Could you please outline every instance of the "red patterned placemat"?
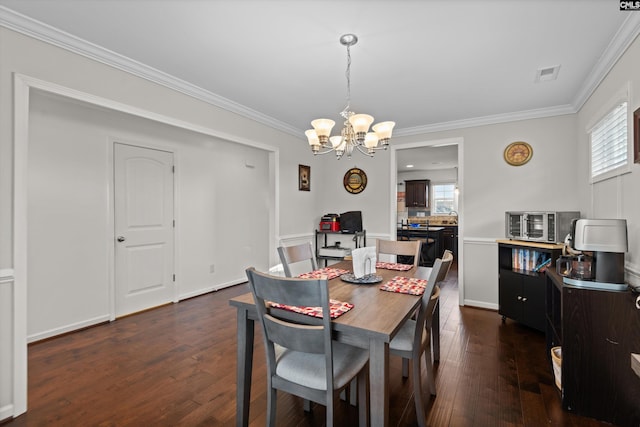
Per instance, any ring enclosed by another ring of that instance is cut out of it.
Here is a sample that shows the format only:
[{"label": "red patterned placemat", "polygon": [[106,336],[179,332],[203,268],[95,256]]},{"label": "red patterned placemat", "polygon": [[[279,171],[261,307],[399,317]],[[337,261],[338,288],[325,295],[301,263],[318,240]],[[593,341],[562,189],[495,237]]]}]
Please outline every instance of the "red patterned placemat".
[{"label": "red patterned placemat", "polygon": [[386,291],[415,295],[422,295],[425,291],[428,280],[408,277],[395,276],[389,281],[380,286],[380,289]]},{"label": "red patterned placemat", "polygon": [[[323,318],[322,307],[308,307],[292,306],[271,302],[268,303],[273,307],[294,312],[319,318]],[[330,299],[329,306],[330,304],[330,315],[332,319],[334,319],[351,310],[354,306],[353,304],[336,300]]]},{"label": "red patterned placemat", "polygon": [[377,262],[376,264],[376,268],[390,270],[405,271],[409,270],[414,267],[411,265],[397,263],[381,262]]},{"label": "red patterned placemat", "polygon": [[326,275],[329,280],[337,277],[348,272],[348,270],[341,269],[328,267],[326,267],[321,269],[301,274],[297,278],[316,279],[320,278]]}]

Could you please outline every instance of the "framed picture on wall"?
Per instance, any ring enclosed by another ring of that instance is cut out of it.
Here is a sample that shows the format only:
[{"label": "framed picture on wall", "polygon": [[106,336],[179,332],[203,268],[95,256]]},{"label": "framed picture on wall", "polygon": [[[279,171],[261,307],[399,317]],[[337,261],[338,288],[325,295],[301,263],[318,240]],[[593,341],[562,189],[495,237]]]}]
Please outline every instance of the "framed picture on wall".
[{"label": "framed picture on wall", "polygon": [[299,165],[299,191],[310,191],[310,166],[304,165]]},{"label": "framed picture on wall", "polygon": [[634,111],[633,116],[633,121],[634,143],[634,163],[640,163],[640,107]]}]

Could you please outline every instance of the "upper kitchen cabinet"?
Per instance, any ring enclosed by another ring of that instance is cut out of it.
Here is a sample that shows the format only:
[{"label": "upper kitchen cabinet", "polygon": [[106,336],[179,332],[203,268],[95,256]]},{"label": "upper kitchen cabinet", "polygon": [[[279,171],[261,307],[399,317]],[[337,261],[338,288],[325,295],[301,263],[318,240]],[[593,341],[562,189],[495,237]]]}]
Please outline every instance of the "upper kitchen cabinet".
[{"label": "upper kitchen cabinet", "polygon": [[429,208],[429,198],[430,180],[407,180],[405,183],[405,204],[407,208]]}]

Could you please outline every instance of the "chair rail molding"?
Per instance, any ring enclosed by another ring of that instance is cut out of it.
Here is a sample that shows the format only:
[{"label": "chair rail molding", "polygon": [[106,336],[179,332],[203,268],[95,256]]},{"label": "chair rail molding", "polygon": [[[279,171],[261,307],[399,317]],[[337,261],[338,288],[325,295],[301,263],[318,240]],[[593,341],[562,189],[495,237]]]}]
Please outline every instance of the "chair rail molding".
[{"label": "chair rail molding", "polygon": [[12,269],[0,269],[0,284],[7,283],[12,283],[14,280],[14,270]]}]

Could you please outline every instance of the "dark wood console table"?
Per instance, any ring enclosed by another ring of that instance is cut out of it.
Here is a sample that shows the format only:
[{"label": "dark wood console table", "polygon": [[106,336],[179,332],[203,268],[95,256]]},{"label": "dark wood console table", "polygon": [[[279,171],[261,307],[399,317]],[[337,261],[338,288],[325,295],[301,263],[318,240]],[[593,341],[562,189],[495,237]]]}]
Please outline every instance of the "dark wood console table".
[{"label": "dark wood console table", "polygon": [[552,346],[562,346],[562,405],[566,410],[621,426],[640,427],[640,377],[635,374],[631,363],[632,353],[640,353],[640,309],[636,308],[637,295],[630,291],[616,291],[598,290],[574,287],[563,283],[562,277],[550,268],[547,273],[547,337],[548,353]]}]

